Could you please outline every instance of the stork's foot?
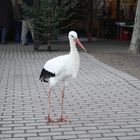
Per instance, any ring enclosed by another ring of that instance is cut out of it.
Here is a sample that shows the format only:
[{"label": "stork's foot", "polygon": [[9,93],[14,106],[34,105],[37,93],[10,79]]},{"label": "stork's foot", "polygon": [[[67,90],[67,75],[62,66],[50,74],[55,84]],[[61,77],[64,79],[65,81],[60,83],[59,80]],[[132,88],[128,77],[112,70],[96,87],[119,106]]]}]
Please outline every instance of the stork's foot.
[{"label": "stork's foot", "polygon": [[58,119],[52,119],[49,114],[47,118],[46,116],[45,118],[47,121],[47,123],[57,123],[66,122],[70,122],[62,116]]},{"label": "stork's foot", "polygon": [[47,122],[48,123],[55,123],[55,119],[54,121],[50,116],[49,114],[47,118],[46,116]]},{"label": "stork's foot", "polygon": [[58,120],[58,122],[67,122],[69,121],[65,119],[64,116],[61,116]]}]

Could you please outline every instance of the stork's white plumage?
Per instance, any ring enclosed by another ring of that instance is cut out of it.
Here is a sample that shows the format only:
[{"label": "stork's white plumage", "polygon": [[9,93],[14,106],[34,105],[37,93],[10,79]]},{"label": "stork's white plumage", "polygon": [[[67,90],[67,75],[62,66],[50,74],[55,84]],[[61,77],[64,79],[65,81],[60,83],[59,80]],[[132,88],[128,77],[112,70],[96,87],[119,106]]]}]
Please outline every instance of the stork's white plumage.
[{"label": "stork's white plumage", "polygon": [[50,116],[50,109],[51,99],[50,99],[52,87],[55,86],[56,83],[60,81],[63,83],[62,96],[62,101],[61,116],[59,120],[61,122],[65,121],[64,117],[63,116],[63,104],[64,94],[65,84],[67,81],[67,79],[72,78],[70,77],[75,78],[77,76],[79,68],[80,62],[79,54],[77,50],[76,45],[77,44],[85,51],[87,51],[84,47],[80,42],[78,38],[77,33],[74,31],[70,31],[68,35],[70,46],[70,53],[66,55],[59,56],[49,60],[45,63],[44,67],[41,72],[40,76],[40,80],[46,82],[50,81],[49,82],[50,86],[49,91],[49,99],[48,97],[49,107],[48,122],[53,122],[53,121]]}]

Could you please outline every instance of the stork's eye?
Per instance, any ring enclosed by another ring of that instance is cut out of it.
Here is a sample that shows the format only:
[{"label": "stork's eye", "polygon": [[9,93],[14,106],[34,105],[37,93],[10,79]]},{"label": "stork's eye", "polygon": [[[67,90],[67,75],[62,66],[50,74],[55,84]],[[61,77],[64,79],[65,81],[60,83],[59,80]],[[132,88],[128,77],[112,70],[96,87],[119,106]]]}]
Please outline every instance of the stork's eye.
[{"label": "stork's eye", "polygon": [[72,34],[71,37],[74,37]]}]

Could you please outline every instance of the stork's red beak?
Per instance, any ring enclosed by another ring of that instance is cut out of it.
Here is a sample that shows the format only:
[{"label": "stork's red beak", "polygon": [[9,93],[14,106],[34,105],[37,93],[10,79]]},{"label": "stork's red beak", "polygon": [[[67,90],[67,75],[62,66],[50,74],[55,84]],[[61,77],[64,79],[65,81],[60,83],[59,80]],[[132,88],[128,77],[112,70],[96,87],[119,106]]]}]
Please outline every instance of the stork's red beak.
[{"label": "stork's red beak", "polygon": [[78,38],[76,39],[75,40],[76,44],[78,44],[86,53],[87,51],[84,46],[83,46]]}]

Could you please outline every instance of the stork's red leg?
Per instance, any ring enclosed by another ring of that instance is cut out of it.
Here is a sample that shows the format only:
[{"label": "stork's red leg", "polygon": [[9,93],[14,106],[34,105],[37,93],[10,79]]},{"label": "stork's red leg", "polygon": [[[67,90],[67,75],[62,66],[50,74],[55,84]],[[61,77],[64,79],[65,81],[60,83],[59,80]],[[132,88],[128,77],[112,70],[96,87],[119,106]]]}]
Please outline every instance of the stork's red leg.
[{"label": "stork's red leg", "polygon": [[64,98],[64,94],[65,86],[64,86],[61,93],[62,100],[61,103],[61,116],[59,121],[62,122],[66,122],[66,121],[63,115],[63,110]]},{"label": "stork's red leg", "polygon": [[50,116],[51,112],[51,89],[50,87],[49,92],[48,98],[49,108],[48,119],[48,123],[52,123],[53,121],[51,118],[51,114]]}]

